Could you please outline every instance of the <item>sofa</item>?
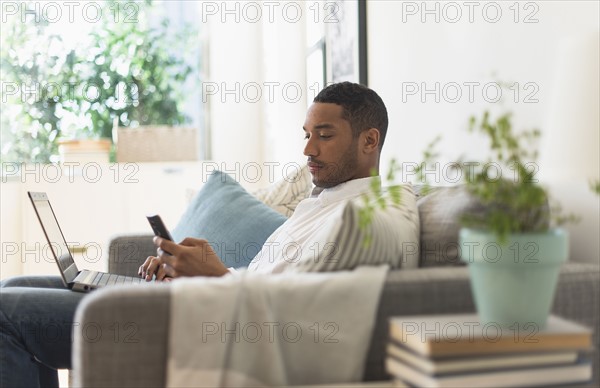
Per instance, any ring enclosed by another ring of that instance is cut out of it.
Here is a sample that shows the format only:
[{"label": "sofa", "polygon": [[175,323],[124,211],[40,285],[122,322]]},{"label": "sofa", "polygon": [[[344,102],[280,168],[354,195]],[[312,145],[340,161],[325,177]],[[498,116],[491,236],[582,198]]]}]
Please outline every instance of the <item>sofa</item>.
[{"label": "sofa", "polygon": [[[98,291],[83,300],[77,311],[77,320],[80,327],[93,329],[90,334],[83,331],[75,335],[73,353],[74,385],[79,386],[159,387],[165,385],[169,326],[170,294],[168,285],[146,285],[109,288]],[[417,202],[421,223],[421,248],[419,268],[391,270],[388,274],[380,298],[363,376],[364,381],[389,380],[384,368],[385,350],[388,339],[388,319],[393,316],[470,313],[476,312],[470,288],[468,268],[459,262],[460,253],[455,250],[458,231],[458,216],[467,209],[474,206],[460,190],[442,188],[427,195],[420,195]],[[572,258],[561,269],[552,312],[585,325],[593,330],[593,377],[596,387],[599,381],[600,283],[600,268],[598,264],[577,262]],[[156,252],[149,235],[116,235],[109,243],[109,272],[135,276],[142,260]]]}]

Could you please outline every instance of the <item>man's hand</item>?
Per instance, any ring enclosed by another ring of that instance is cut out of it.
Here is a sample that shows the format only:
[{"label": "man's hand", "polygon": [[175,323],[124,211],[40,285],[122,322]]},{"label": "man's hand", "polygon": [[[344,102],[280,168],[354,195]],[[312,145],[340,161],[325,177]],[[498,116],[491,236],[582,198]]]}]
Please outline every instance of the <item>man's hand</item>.
[{"label": "man's hand", "polygon": [[156,281],[170,281],[171,277],[167,275],[167,265],[160,262],[159,257],[149,256],[144,263],[140,266],[137,273],[147,281],[151,281],[153,276],[156,275]]},{"label": "man's hand", "polygon": [[[227,269],[222,263],[220,259],[206,240],[190,238],[186,238],[179,244],[158,237],[154,237],[154,243],[158,248],[158,257],[149,257],[139,270],[139,274],[146,278],[146,280],[150,280],[155,273],[158,281],[165,279],[183,276],[222,276],[228,273]],[[164,252],[169,251],[171,255]]]}]

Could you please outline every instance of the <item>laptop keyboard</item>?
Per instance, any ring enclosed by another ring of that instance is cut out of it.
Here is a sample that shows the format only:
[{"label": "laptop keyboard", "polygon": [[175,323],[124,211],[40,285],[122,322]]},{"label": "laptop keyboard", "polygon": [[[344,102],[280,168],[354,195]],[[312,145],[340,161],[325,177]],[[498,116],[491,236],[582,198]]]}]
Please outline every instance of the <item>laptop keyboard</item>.
[{"label": "laptop keyboard", "polygon": [[83,270],[81,272],[76,280],[79,283],[92,285],[100,287],[111,285],[120,285],[135,284],[146,283],[146,281],[140,277],[125,276],[94,271]]}]

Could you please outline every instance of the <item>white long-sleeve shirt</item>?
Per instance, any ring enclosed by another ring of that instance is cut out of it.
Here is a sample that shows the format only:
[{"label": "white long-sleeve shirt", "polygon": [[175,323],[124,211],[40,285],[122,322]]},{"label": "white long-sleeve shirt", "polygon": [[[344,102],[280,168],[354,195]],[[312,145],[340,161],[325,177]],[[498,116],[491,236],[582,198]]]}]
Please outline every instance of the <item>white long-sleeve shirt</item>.
[{"label": "white long-sleeve shirt", "polygon": [[[371,190],[371,178],[363,178],[349,181],[327,189],[314,188],[312,196],[299,203],[293,215],[268,238],[262,249],[254,258],[248,267],[250,271],[273,273],[278,273],[297,265],[301,262],[307,264],[309,259],[317,262],[338,249],[356,249],[356,242],[353,247],[347,246],[339,246],[335,238],[335,231],[339,229],[343,213],[348,201],[356,199]],[[390,224],[389,228],[397,228],[397,233],[390,238],[400,240],[395,242],[400,245],[405,244],[413,249],[411,257],[401,252],[403,266],[411,267],[416,265],[418,259],[415,247],[418,245],[418,218],[415,199],[409,187],[402,196],[403,209],[400,217],[397,213],[392,213],[389,217],[393,219],[395,223]]]},{"label": "white long-sleeve shirt", "polygon": [[300,261],[316,259],[324,250],[331,249],[332,242],[327,241],[330,237],[330,233],[334,228],[335,224],[340,222],[342,213],[348,201],[356,198],[369,191],[372,178],[368,177],[348,181],[331,188],[324,189],[315,188],[311,196],[299,203],[291,217],[277,229],[271,235],[266,241],[262,249],[255,257],[249,265],[248,270],[260,272],[275,273],[281,272],[289,265]]}]

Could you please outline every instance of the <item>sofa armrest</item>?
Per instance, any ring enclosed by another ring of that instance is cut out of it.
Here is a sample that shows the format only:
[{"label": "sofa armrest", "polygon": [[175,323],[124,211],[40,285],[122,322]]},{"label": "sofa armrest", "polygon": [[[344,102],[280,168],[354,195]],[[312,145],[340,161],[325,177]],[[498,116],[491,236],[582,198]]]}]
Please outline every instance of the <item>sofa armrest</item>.
[{"label": "sofa armrest", "polygon": [[146,260],[148,256],[156,255],[156,248],[152,242],[153,234],[125,234],[115,236],[110,240],[109,245],[108,271],[111,273],[130,276],[137,276],[139,266]]},{"label": "sofa armrest", "polygon": [[75,318],[72,361],[74,386],[89,387],[164,387],[166,383],[166,364],[168,351],[169,303],[170,294],[167,284],[145,284],[143,285],[115,286],[95,291],[84,298],[78,307]]}]

